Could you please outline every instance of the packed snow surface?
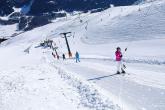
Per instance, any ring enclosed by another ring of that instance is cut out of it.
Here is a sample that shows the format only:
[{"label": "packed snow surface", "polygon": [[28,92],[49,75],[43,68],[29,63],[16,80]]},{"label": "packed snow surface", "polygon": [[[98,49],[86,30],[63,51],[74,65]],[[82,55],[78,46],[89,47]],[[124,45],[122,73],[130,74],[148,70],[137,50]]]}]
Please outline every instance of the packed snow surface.
[{"label": "packed snow surface", "polygon": [[[165,110],[165,46],[165,0],[158,0],[156,1],[133,6],[123,7],[114,7],[98,13],[82,13],[73,15],[69,15],[65,18],[56,19],[50,24],[25,32],[2,43],[0,49],[0,110],[94,110]],[[126,75],[116,75],[116,64],[114,54],[117,46],[122,47],[123,55],[123,62],[126,66]],[[80,63],[75,62],[74,58],[68,58],[67,50],[64,37],[59,33],[68,32],[68,30],[72,32],[68,38],[71,50],[74,55],[77,50],[80,54]],[[60,56],[60,60],[55,59],[52,55],[52,50],[48,48],[39,47],[40,42],[44,41],[46,39],[52,39],[58,47],[57,51]],[[4,26],[0,25],[0,35],[4,36],[10,36],[16,32],[16,25],[12,25]],[[67,58],[64,62],[61,57],[64,52]],[[27,54],[25,50],[30,51]],[[126,52],[123,51],[127,48]]]}]

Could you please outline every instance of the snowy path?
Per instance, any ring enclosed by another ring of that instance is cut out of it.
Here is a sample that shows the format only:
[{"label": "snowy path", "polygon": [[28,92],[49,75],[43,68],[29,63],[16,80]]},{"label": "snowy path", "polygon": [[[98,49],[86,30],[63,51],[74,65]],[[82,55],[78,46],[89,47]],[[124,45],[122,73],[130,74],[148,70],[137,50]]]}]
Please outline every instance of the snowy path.
[{"label": "snowy path", "polygon": [[126,76],[118,75],[114,75],[115,73],[115,62],[96,60],[97,59],[93,60],[88,59],[88,60],[83,59],[80,63],[76,64],[73,60],[68,60],[64,62],[59,61],[59,62],[55,61],[55,64],[57,64],[63,68],[69,71],[84,77],[88,81],[94,83],[107,91],[112,94],[112,95],[117,97],[116,100],[117,100],[122,104],[123,102],[123,106],[129,106],[129,109],[142,110],[164,110],[165,108],[164,101],[165,103],[165,80],[164,82],[165,77],[164,72],[165,74],[165,70],[163,66],[154,65],[142,64],[134,64],[130,63],[129,62],[127,71],[128,71],[130,75],[124,75]]},{"label": "snowy path", "polygon": [[[113,103],[111,99],[106,97],[106,95],[100,93],[91,85],[81,80],[81,78],[76,78],[76,76],[72,76],[64,72],[60,69],[53,66],[47,61],[47,57],[45,56],[45,52],[41,49],[31,49],[30,54],[27,54],[22,51],[25,49],[19,48],[20,44],[19,46],[12,46],[9,48],[0,48],[1,52],[0,56],[1,60],[4,64],[0,62],[0,68],[1,66],[0,73],[0,110],[104,110],[102,109],[111,110],[121,110],[117,103]],[[14,49],[15,54],[11,55]]]}]

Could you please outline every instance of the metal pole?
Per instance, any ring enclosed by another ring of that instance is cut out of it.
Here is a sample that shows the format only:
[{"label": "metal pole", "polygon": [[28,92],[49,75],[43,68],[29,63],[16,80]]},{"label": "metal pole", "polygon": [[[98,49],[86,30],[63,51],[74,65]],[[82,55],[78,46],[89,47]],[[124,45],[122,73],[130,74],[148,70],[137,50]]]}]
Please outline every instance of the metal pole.
[{"label": "metal pole", "polygon": [[[72,55],[68,41],[67,37],[67,33],[68,34],[72,32],[68,32],[64,33],[60,33],[63,34],[65,39],[68,51],[69,58],[70,57],[72,57]],[[68,37],[70,37],[69,35]]]}]

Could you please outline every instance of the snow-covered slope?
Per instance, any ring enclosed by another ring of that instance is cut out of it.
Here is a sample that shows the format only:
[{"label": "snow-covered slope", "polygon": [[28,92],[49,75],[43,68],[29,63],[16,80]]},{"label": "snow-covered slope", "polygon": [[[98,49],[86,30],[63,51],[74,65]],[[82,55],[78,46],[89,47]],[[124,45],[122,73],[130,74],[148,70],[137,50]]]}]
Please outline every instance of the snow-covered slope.
[{"label": "snow-covered slope", "polygon": [[[3,90],[0,94],[1,97],[0,106],[3,110],[9,110],[12,108],[15,110],[35,110],[39,109],[48,110],[60,110],[58,109],[65,110],[67,109],[74,110],[80,109],[115,110],[165,110],[165,80],[164,82],[165,64],[165,25],[164,10],[165,0],[159,0],[154,2],[143,4],[137,6],[119,7],[110,8],[102,12],[91,14],[90,13],[74,15],[75,16],[68,15],[67,18],[61,18],[56,20],[52,23],[21,34],[1,44],[0,51],[0,68],[1,66],[0,74],[0,89]],[[49,38],[53,40],[59,48],[57,50],[60,56],[64,53],[67,55],[67,50],[65,41],[59,33],[70,31],[72,32],[72,37],[68,37],[69,43],[73,54],[78,50],[81,58],[81,62],[77,64],[73,59],[68,59],[65,61],[60,60],[58,61],[52,57],[50,49],[36,48],[37,45],[42,41]],[[115,75],[116,69],[114,59],[114,53],[118,45],[123,49],[128,47],[128,51],[124,55],[124,62],[127,66],[127,74],[125,76]],[[0,26],[0,34],[6,35],[6,33],[14,32],[15,28],[7,26]],[[27,54],[23,51],[29,48],[31,53]]]}]

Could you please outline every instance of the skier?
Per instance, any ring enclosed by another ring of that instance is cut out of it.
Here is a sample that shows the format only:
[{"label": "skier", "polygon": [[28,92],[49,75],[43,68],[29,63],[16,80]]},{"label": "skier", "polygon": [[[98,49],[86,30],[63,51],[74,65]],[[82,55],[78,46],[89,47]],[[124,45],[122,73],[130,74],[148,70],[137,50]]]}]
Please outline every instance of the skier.
[{"label": "skier", "polygon": [[60,58],[58,54],[57,55],[57,60],[59,60],[59,58]]},{"label": "skier", "polygon": [[75,55],[76,61],[77,62],[75,63],[80,62],[79,52],[78,54],[77,50]]},{"label": "skier", "polygon": [[53,57],[56,58],[56,55],[52,52]]},{"label": "skier", "polygon": [[120,73],[121,70],[121,73],[125,73],[124,68],[122,64],[122,57],[121,48],[119,47],[117,47],[117,51],[115,52],[117,65],[117,74],[121,74]]},{"label": "skier", "polygon": [[64,61],[66,58],[64,53],[62,56]]}]

